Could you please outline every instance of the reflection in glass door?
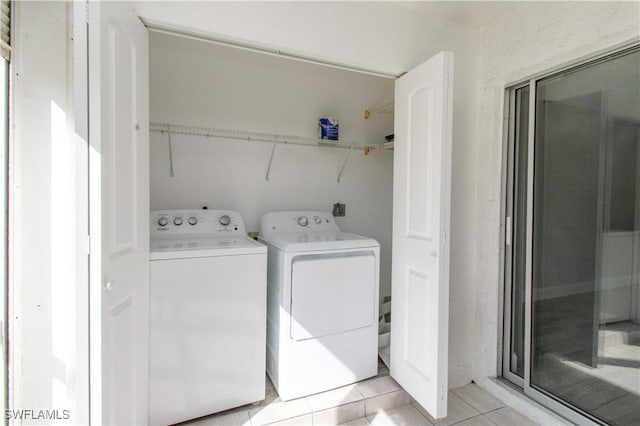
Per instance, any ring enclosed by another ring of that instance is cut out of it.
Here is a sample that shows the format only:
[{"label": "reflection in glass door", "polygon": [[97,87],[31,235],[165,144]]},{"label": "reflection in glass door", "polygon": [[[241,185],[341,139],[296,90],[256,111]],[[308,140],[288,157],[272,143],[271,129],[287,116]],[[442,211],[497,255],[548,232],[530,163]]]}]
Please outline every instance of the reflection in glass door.
[{"label": "reflection in glass door", "polygon": [[640,49],[634,48],[590,63],[511,88],[509,156],[507,175],[505,277],[505,344],[503,376],[524,388],[526,393],[566,415],[567,407],[596,422],[618,425],[640,424]]}]

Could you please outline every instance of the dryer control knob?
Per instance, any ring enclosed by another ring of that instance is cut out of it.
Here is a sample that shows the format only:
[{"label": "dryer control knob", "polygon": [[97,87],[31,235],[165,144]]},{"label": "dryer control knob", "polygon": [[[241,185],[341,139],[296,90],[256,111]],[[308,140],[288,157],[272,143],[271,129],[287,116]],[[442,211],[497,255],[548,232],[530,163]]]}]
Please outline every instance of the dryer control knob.
[{"label": "dryer control knob", "polygon": [[175,217],[173,221],[174,225],[178,226],[182,225],[183,221],[182,217]]},{"label": "dryer control knob", "polygon": [[320,217],[316,216],[315,218],[314,216],[314,222],[319,225],[320,224],[322,223],[322,219]]},{"label": "dryer control knob", "polygon": [[227,215],[222,215],[219,219],[219,223],[224,226],[228,226],[230,224],[231,220],[231,218]]},{"label": "dryer control knob", "polygon": [[191,225],[195,225],[199,222],[198,221],[197,217],[193,216],[190,216],[188,219],[188,223]]},{"label": "dryer control knob", "polygon": [[168,223],[168,219],[165,217],[161,217],[157,219],[157,224],[162,227],[166,226]]},{"label": "dryer control knob", "polygon": [[308,224],[308,218],[304,216],[302,216],[297,219],[298,226],[306,227]]}]

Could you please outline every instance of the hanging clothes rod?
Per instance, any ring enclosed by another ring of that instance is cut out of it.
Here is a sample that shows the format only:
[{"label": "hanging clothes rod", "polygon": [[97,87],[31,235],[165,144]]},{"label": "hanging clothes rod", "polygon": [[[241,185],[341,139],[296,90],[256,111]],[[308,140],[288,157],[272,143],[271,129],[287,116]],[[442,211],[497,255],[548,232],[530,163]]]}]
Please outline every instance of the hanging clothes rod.
[{"label": "hanging clothes rod", "polygon": [[223,38],[222,37],[179,29],[175,28],[149,20],[143,19],[143,23],[148,30],[151,31],[188,38],[241,49],[285,58],[350,71],[367,74],[380,77],[395,79],[404,73],[398,74],[364,68],[353,65],[336,62],[292,52],[255,44]]},{"label": "hanging clothes rod", "polygon": [[307,138],[291,135],[283,135],[215,128],[208,128],[182,125],[150,122],[150,131],[172,134],[179,134],[208,137],[249,141],[250,142],[259,142],[307,146],[317,146],[344,149],[355,149],[364,151],[367,153],[371,150],[376,150],[377,145],[362,145],[337,141],[335,142],[326,142],[319,139]]}]

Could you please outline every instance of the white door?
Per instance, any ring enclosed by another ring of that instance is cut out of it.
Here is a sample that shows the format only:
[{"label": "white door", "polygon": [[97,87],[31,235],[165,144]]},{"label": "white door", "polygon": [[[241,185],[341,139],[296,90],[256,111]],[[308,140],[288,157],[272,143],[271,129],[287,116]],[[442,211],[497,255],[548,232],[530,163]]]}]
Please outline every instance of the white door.
[{"label": "white door", "polygon": [[447,412],[449,259],[450,197],[452,108],[453,53],[441,52],[397,80],[395,88],[395,118],[392,291],[391,374],[434,418],[446,417]]},{"label": "white door", "polygon": [[149,160],[148,101],[148,40],[146,30],[127,2],[89,2],[89,99],[91,272],[90,299],[91,423],[96,424],[148,424],[148,251],[149,184],[148,169]]}]

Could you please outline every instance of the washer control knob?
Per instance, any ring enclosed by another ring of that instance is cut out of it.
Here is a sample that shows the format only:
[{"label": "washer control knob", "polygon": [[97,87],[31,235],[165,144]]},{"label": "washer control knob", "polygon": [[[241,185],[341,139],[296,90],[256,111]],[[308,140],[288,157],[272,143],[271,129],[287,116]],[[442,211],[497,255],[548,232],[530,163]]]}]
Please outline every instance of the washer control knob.
[{"label": "washer control knob", "polygon": [[308,218],[304,216],[302,216],[297,219],[298,226],[306,227],[308,224]]},{"label": "washer control knob", "polygon": [[231,219],[227,214],[223,215],[219,218],[219,223],[224,226],[228,226],[231,222]]},{"label": "washer control knob", "polygon": [[157,224],[162,227],[166,226],[168,223],[168,219],[165,217],[161,217],[157,219]]},{"label": "washer control knob", "polygon": [[183,221],[182,217],[178,217],[180,216],[176,217],[175,217],[173,221],[174,225],[178,226],[182,225]]},{"label": "washer control knob", "polygon": [[196,216],[190,216],[188,219],[188,223],[191,225],[196,225],[198,222],[198,220]]},{"label": "washer control knob", "polygon": [[320,224],[322,223],[322,219],[320,217],[316,216],[315,218],[314,216],[314,222],[319,225]]}]

